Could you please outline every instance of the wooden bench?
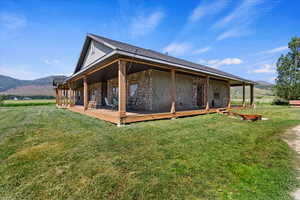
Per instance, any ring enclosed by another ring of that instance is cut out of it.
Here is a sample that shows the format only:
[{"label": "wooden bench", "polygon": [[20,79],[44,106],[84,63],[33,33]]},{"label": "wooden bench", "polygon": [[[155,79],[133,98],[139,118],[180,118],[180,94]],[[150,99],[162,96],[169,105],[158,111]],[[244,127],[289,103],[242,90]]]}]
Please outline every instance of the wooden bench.
[{"label": "wooden bench", "polygon": [[290,100],[289,103],[290,106],[293,107],[300,107],[300,100]]}]

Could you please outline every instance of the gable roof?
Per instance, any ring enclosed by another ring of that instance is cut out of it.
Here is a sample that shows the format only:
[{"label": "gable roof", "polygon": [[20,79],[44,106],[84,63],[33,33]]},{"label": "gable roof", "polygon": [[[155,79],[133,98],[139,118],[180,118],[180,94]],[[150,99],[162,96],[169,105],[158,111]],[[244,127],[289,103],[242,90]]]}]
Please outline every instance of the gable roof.
[{"label": "gable roof", "polygon": [[152,50],[139,47],[122,42],[110,39],[93,34],[88,34],[86,39],[79,59],[74,73],[78,74],[81,70],[81,66],[84,59],[85,53],[86,53],[91,40],[94,40],[107,46],[114,50],[115,53],[122,54],[127,53],[136,57],[139,56],[142,58],[154,59],[154,61],[160,61],[169,65],[184,68],[188,68],[192,70],[214,75],[224,77],[235,80],[238,80],[243,82],[254,83],[253,81],[245,79],[235,75],[210,67],[205,66],[181,59],[157,52]]}]

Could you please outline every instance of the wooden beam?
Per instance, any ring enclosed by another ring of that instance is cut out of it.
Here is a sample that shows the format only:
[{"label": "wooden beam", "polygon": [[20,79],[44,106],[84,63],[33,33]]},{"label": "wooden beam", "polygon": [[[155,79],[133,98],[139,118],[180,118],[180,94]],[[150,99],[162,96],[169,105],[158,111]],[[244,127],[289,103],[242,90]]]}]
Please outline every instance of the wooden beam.
[{"label": "wooden beam", "polygon": [[254,84],[250,85],[250,105],[252,106],[254,102],[254,85],[252,85]]},{"label": "wooden beam", "polygon": [[86,76],[83,78],[84,92],[83,96],[84,94],[84,110],[87,110],[88,106],[88,87],[87,78]]},{"label": "wooden beam", "polygon": [[206,77],[205,88],[205,105],[206,103],[205,109],[208,110],[209,110],[209,83],[210,77],[208,76]]},{"label": "wooden beam", "polygon": [[243,98],[242,96],[243,101],[242,104],[244,108],[246,104],[245,97],[245,84],[244,82],[242,88],[242,92]]},{"label": "wooden beam", "polygon": [[174,114],[176,111],[176,74],[175,69],[171,69],[171,102],[172,100],[171,106],[171,110],[170,112]]},{"label": "wooden beam", "polygon": [[78,74],[80,75],[76,76],[69,80],[70,82],[71,80],[74,81],[84,78],[84,76],[86,76],[96,72],[109,66],[119,61],[119,59],[115,59],[117,60],[114,60],[108,63],[103,65],[99,65],[90,70],[86,70],[88,71],[81,73],[83,74]]},{"label": "wooden beam", "polygon": [[[174,69],[173,65],[172,67],[165,65],[161,64],[151,63],[143,61],[134,60],[132,59],[120,58],[120,60],[131,62],[147,65],[168,70]],[[176,68],[176,71],[194,75],[199,76],[205,77],[208,76],[208,74],[203,73],[201,72],[197,72],[185,69],[180,68]],[[215,80],[219,80],[228,81],[233,79],[231,79],[225,78],[212,75],[209,75],[212,78],[217,79]]]},{"label": "wooden beam", "polygon": [[118,109],[120,120],[120,124],[124,123],[122,121],[125,116],[126,118],[126,98],[127,94],[126,89],[126,62],[122,61],[119,61],[118,64],[118,83],[119,87],[118,92],[119,92],[118,103]]}]

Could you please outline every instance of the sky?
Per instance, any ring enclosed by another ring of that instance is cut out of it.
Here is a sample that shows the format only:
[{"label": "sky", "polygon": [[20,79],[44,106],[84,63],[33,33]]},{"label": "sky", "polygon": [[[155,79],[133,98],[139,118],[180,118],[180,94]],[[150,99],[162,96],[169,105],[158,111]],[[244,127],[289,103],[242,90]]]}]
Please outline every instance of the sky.
[{"label": "sky", "polygon": [[288,43],[292,37],[300,36],[300,0],[187,0],[183,1],[163,0],[90,0],[86,1],[82,0],[0,0],[0,74],[16,78],[29,80],[52,75],[71,75],[77,62],[86,34],[91,33],[161,52],[197,63],[212,67],[252,80],[260,80],[273,82],[276,77],[276,62],[279,56],[288,52]]}]

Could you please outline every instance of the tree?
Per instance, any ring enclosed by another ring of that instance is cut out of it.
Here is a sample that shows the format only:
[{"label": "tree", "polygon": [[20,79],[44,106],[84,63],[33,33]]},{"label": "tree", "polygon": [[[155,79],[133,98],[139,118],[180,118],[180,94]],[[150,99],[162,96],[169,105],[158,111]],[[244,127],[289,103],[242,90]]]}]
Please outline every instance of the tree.
[{"label": "tree", "polygon": [[277,71],[278,75],[276,79],[276,84],[275,88],[277,96],[284,99],[289,100],[296,99],[300,99],[300,38],[296,37],[293,37],[291,41],[289,42],[288,46],[290,50],[286,55],[281,55],[277,62]]},{"label": "tree", "polygon": [[4,95],[0,95],[0,106],[4,104],[5,96]]}]

